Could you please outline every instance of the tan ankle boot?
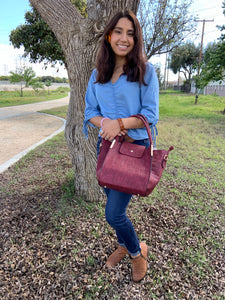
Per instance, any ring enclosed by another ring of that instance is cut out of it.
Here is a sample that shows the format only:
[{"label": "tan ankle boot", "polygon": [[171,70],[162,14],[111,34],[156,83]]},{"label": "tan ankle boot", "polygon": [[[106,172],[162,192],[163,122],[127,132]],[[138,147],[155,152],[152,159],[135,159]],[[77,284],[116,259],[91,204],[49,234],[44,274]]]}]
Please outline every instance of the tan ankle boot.
[{"label": "tan ankle boot", "polygon": [[124,247],[120,245],[119,245],[117,249],[110,255],[106,262],[106,266],[111,267],[116,266],[128,253],[127,249],[125,248],[127,247]]},{"label": "tan ankle boot", "polygon": [[133,257],[131,261],[132,263],[132,277],[133,281],[138,282],[142,279],[143,279],[147,272],[147,262],[148,250],[148,246],[144,243],[140,243],[141,250],[141,254],[138,256],[134,258]]}]

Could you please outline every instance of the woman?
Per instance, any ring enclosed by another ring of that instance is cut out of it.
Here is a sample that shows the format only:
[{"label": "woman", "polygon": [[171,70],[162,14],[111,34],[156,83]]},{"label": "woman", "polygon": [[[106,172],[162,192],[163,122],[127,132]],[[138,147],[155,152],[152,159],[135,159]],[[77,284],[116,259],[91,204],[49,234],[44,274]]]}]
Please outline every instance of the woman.
[{"label": "woman", "polygon": [[[97,60],[96,68],[92,73],[87,89],[86,96],[86,102],[84,126],[83,130],[87,137],[87,125],[100,128],[97,150],[99,151],[99,146],[103,138],[111,141],[118,135],[123,135],[126,141],[150,147],[147,133],[141,120],[129,116],[139,113],[145,115],[151,125],[152,133],[154,133],[155,126],[158,121],[158,94],[159,92],[157,76],[151,64],[147,62],[143,51],[144,47],[140,25],[135,15],[130,11],[117,13],[105,28]],[[147,271],[147,258],[148,246],[143,242],[140,243],[133,226],[131,222],[126,215],[126,209],[131,199],[132,195],[109,189],[105,189],[107,200],[105,211],[106,221],[115,229],[118,240],[118,247],[107,259],[106,266],[111,267],[117,264],[129,253],[132,263],[132,277],[135,282],[140,281],[145,275]]]}]

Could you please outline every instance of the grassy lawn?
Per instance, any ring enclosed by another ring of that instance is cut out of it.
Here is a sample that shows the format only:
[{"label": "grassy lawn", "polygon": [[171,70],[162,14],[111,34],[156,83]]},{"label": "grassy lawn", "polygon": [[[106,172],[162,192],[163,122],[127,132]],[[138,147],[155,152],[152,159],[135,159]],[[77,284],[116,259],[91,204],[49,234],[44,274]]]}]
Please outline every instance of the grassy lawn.
[{"label": "grassy lawn", "polygon": [[36,93],[33,91],[24,91],[23,93],[23,97],[20,96],[20,91],[0,91],[0,107],[12,106],[26,104],[45,101],[50,100],[54,100],[62,98],[67,96],[70,89],[68,88],[60,87],[55,90],[50,90],[49,92],[40,90],[40,91]]},{"label": "grassy lawn", "polygon": [[198,103],[197,105],[193,105],[195,100],[195,96],[183,93],[183,94],[169,92],[167,93],[162,92],[160,96],[160,116],[183,118],[188,119],[192,118],[205,119],[214,121],[214,119],[224,121],[224,117],[221,112],[225,109],[225,97],[213,96],[208,95],[203,97],[203,95],[199,96]]},{"label": "grassy lawn", "polygon": [[[225,289],[224,273],[225,267],[225,185],[224,180],[225,158],[225,116],[220,113],[224,108],[224,97],[200,96],[198,105],[194,105],[194,96],[182,94],[162,93],[160,97],[160,119],[158,129],[157,147],[168,149],[172,144],[174,148],[169,157],[166,169],[158,186],[149,197],[140,199],[134,198],[128,210],[129,216],[134,224],[140,239],[146,241],[150,248],[148,275],[138,284],[131,282],[129,257],[125,258],[120,265],[110,270],[104,267],[105,259],[116,246],[116,237],[104,219],[104,202],[90,202],[75,195],[73,188],[73,172],[71,168],[70,157],[64,137],[62,133],[31,152],[7,171],[0,175],[0,200],[1,215],[0,224],[2,236],[0,251],[2,258],[0,262],[0,273],[2,277],[0,288],[0,299],[111,299],[224,299]],[[67,107],[46,112],[66,117]]]}]

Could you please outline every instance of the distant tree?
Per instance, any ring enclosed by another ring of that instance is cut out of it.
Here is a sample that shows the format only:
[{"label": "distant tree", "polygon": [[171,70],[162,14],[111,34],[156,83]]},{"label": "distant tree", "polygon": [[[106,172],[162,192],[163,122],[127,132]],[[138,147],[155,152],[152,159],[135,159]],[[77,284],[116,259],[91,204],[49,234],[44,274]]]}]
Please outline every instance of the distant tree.
[{"label": "distant tree", "polygon": [[198,68],[198,61],[200,49],[200,47],[195,45],[193,42],[189,41],[184,44],[179,46],[176,48],[171,52],[169,68],[173,71],[174,74],[177,74],[177,72],[180,72],[184,74],[186,81],[186,82],[189,86],[189,92],[190,90],[190,85],[191,79],[193,75]]},{"label": "distant tree", "polygon": [[214,56],[217,51],[219,44],[219,43],[214,42],[208,44],[204,50],[203,48],[203,53],[199,71],[199,75],[192,76],[198,89],[203,89],[209,82],[210,81],[216,80],[220,80],[221,76],[220,72],[217,71],[219,70],[215,70],[216,68],[209,72],[209,66],[210,68],[213,60],[213,58]]},{"label": "distant tree", "polygon": [[31,68],[33,67],[28,67],[27,69],[26,67],[22,69],[24,70],[23,74],[23,78],[25,82],[25,87],[29,87],[29,84],[30,86],[33,81],[34,83],[34,77],[35,79],[36,75],[33,69]]},{"label": "distant tree", "polygon": [[47,81],[55,82],[55,78],[52,76],[46,75],[48,76],[42,76],[38,77],[40,81],[45,83]]},{"label": "distant tree", "polygon": [[156,54],[161,54],[170,52],[176,47],[182,43],[184,39],[191,35],[194,31],[196,26],[196,22],[194,22],[194,18],[190,15],[188,10],[193,0],[141,0],[139,6],[138,15],[142,28],[145,45],[146,54],[148,59],[152,56]]},{"label": "distant tree", "polygon": [[23,79],[23,69],[20,68],[15,71],[16,72],[10,71],[10,75],[9,79],[11,83],[20,83],[20,88],[21,86],[20,90],[21,92],[20,96],[23,97],[23,88],[25,88],[25,85]]},{"label": "distant tree", "polygon": [[9,76],[3,76],[5,75],[1,76],[0,77],[0,81],[8,81],[9,80]]},{"label": "distant tree", "polygon": [[[221,31],[221,35],[219,39],[219,41],[220,42],[209,45],[206,54],[206,60],[207,61],[203,62],[202,71],[200,78],[198,78],[198,84],[203,87],[206,86],[209,81],[222,81],[225,77],[225,33],[222,31],[225,31],[225,25],[222,26],[217,26],[220,30]],[[225,15],[225,1],[224,1],[222,6],[223,10],[223,14]]]},{"label": "distant tree", "polygon": [[[223,80],[225,77],[225,32],[224,34],[225,29],[225,25],[221,25],[223,26],[217,26],[220,30],[221,31],[221,35],[219,39],[219,43],[217,48],[215,52],[215,56],[214,67],[217,66],[218,66],[218,71],[221,75],[219,80]],[[225,15],[225,2],[224,0],[222,4],[223,11],[224,17]]]},{"label": "distant tree", "polygon": [[25,68],[27,67],[23,67],[16,69],[16,71],[15,72],[11,71],[10,72],[11,75],[10,75],[9,79],[11,83],[20,83],[21,89],[21,98],[23,95],[23,89],[30,86],[33,81],[34,83],[34,79],[36,75],[32,68],[31,67]]},{"label": "distant tree", "polygon": [[61,78],[60,77],[56,77],[54,79],[56,84],[57,83],[62,83],[63,82]]},{"label": "distant tree", "polygon": [[163,83],[163,78],[161,72],[161,68],[160,64],[155,64],[154,67],[155,70],[159,81],[159,85],[160,89],[162,89]]},{"label": "distant tree", "polygon": [[[207,84],[211,81],[216,81],[221,82],[225,77],[225,42],[221,42],[215,43],[210,43],[205,50],[203,55],[203,59],[201,63],[201,68],[199,76],[195,76],[194,78],[196,86],[198,89],[202,89],[207,86]],[[225,107],[223,113],[224,115],[225,113]]]},{"label": "distant tree", "polygon": [[[221,35],[218,43],[213,43],[209,44],[204,52],[203,59],[201,63],[201,69],[199,73],[199,76],[195,76],[194,80],[195,78],[196,87],[201,89],[205,87],[210,81],[220,81],[224,80],[225,76],[225,33],[223,32],[225,29],[225,25],[221,26],[217,26],[220,30],[221,31]],[[225,2],[224,0],[222,5],[223,11],[224,16],[225,14]],[[225,115],[225,108],[223,112]]]},{"label": "distant tree", "polygon": [[51,80],[47,80],[46,82],[45,80],[45,86],[48,87],[48,95],[49,93],[49,88],[52,84],[52,81]]},{"label": "distant tree", "polygon": [[41,90],[44,86],[43,83],[38,80],[38,78],[34,78],[30,83],[30,84],[35,92],[37,93],[39,90],[40,88]]}]

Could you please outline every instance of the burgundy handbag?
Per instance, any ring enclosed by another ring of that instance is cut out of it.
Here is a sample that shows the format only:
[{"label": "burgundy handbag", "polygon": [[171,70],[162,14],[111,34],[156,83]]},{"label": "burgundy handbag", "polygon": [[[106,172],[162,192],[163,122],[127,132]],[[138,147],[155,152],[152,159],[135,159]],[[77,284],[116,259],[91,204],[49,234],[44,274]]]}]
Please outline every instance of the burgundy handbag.
[{"label": "burgundy handbag", "polygon": [[150,140],[150,145],[149,149],[144,146],[126,142],[121,137],[117,137],[111,142],[103,139],[98,158],[96,172],[99,185],[103,187],[134,195],[147,196],[151,193],[159,181],[161,177],[166,164],[169,153],[174,147],[170,147],[168,151],[164,150],[153,150],[153,143],[149,123],[143,115],[138,114],[131,116],[141,119],[145,126]]}]

